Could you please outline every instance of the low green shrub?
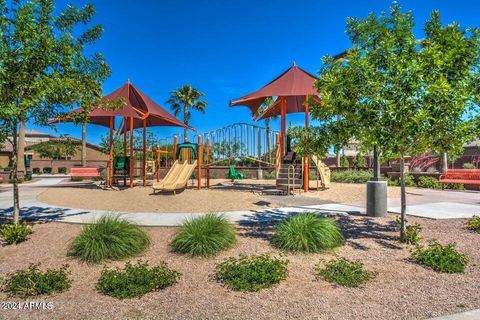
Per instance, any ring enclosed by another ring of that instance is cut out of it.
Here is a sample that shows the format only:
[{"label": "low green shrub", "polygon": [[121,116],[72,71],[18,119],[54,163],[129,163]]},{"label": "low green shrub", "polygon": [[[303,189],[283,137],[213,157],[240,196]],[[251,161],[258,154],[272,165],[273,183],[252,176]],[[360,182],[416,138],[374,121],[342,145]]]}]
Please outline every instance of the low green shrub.
[{"label": "low green shrub", "polygon": [[128,261],[123,269],[118,268],[111,270],[104,268],[97,283],[97,287],[98,291],[106,295],[121,299],[142,296],[147,293],[160,290],[176,284],[181,274],[169,268],[164,261],[159,266],[149,267],[148,262],[137,261],[137,264],[133,265]]},{"label": "low green shrub", "polygon": [[230,258],[217,265],[215,270],[217,279],[222,282],[231,289],[237,291],[245,291],[250,292],[273,286],[286,278],[288,274],[288,268],[287,270],[288,261],[273,257],[267,254],[247,257]]},{"label": "low green shrub", "polygon": [[345,258],[338,258],[328,262],[326,265],[321,264],[317,265],[316,272],[317,276],[324,279],[329,282],[336,283],[342,286],[349,287],[357,287],[375,277],[375,273],[370,271],[365,270],[363,264],[359,261],[351,261]]},{"label": "low green shrub", "polygon": [[11,274],[9,274],[2,284],[2,290],[11,296],[22,298],[41,295],[45,294],[49,295],[54,293],[66,291],[71,286],[70,274],[68,265],[64,265],[59,269],[48,269],[44,272],[40,271],[39,268],[40,264],[32,264],[25,270],[19,270]]},{"label": "low green shrub", "polygon": [[52,168],[50,167],[44,167],[42,170],[44,174],[51,174],[52,172]]},{"label": "low green shrub", "polygon": [[65,167],[59,167],[58,169],[58,173],[61,174],[66,174],[67,172],[67,168]]},{"label": "low green shrub", "polygon": [[393,179],[389,177],[386,177],[386,181],[388,186],[396,186],[396,187],[400,186],[399,180],[397,179]]},{"label": "low green shrub", "polygon": [[[417,186],[414,179],[413,175],[407,174],[404,175],[405,182],[405,186],[408,187],[415,187]],[[400,186],[400,179],[397,179],[387,178],[387,182],[388,186]]]},{"label": "low green shrub", "polygon": [[97,263],[104,260],[119,260],[140,254],[149,246],[149,236],[144,230],[128,221],[116,216],[103,216],[93,224],[84,227],[80,234],[74,239],[70,246],[69,255],[75,256],[83,261],[88,262]]},{"label": "low green shrub", "polygon": [[444,184],[444,189],[455,190],[465,190],[465,188],[463,184]]},{"label": "low green shrub", "polygon": [[412,225],[408,225],[406,228],[405,233],[401,241],[408,244],[415,245],[419,243],[422,238],[421,234],[420,234],[422,229],[420,225],[416,223]]},{"label": "low green shrub", "polygon": [[424,188],[435,189],[441,189],[441,185],[439,181],[435,177],[423,176],[419,178],[418,183],[418,187]]},{"label": "low green shrub", "polygon": [[373,172],[370,170],[352,170],[348,169],[350,170],[335,170],[331,172],[331,180],[332,182],[343,183],[365,183],[370,180],[373,176]]},{"label": "low green shrub", "polygon": [[468,263],[468,258],[463,254],[457,251],[453,242],[442,246],[437,240],[431,240],[427,247],[417,246],[411,253],[414,261],[424,266],[429,267],[438,272],[453,273],[463,273]]},{"label": "low green shrub", "polygon": [[83,178],[81,177],[77,177],[73,176],[72,178],[71,176],[71,181],[74,182],[78,182],[83,181]]},{"label": "low green shrub", "polygon": [[463,169],[474,169],[476,168],[474,164],[470,163],[464,163],[463,165]]},{"label": "low green shrub", "polygon": [[467,228],[478,233],[480,233],[480,216],[476,216],[476,215],[471,218],[467,220],[465,224],[466,224]]},{"label": "low green shrub", "polygon": [[196,218],[188,219],[181,225],[177,234],[171,244],[172,251],[183,254],[188,254],[192,256],[197,256],[206,257],[214,255],[233,246],[236,241],[236,236],[235,229],[224,216],[211,213]]},{"label": "low green shrub", "polygon": [[277,247],[283,250],[295,252],[318,252],[328,249],[332,249],[343,244],[344,239],[340,230],[337,224],[334,220],[319,217],[313,213],[301,213],[290,217],[283,221],[276,227],[275,232],[272,238],[272,244]]},{"label": "low green shrub", "polygon": [[405,175],[404,176],[405,182],[405,186],[408,187],[415,187],[417,186],[414,179],[413,175],[407,174]]},{"label": "low green shrub", "polygon": [[26,221],[21,221],[23,222],[2,225],[0,228],[0,234],[6,244],[10,245],[19,243],[27,240],[29,235],[32,233],[32,229],[27,225]]}]

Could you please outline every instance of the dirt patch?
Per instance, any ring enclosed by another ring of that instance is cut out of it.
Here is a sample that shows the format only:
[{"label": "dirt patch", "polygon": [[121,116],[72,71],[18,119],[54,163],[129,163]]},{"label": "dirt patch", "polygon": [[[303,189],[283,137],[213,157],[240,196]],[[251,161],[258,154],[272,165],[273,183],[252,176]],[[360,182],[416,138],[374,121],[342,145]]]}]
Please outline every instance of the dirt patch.
[{"label": "dirt patch", "polygon": [[[255,293],[241,293],[230,291],[215,281],[212,277],[215,264],[227,257],[268,252],[279,254],[269,243],[270,230],[269,226],[240,228],[238,244],[232,249],[213,259],[193,259],[171,253],[168,245],[176,232],[176,228],[147,228],[152,240],[151,248],[139,258],[149,260],[152,265],[164,261],[183,274],[179,283],[162,291],[148,294],[138,299],[119,300],[101,295],[94,288],[103,266],[84,264],[66,256],[68,245],[72,238],[80,232],[82,226],[57,223],[36,224],[31,239],[16,246],[0,247],[0,277],[11,271],[27,267],[30,263],[41,262],[43,267],[59,267],[66,262],[71,266],[73,282],[70,290],[64,293],[27,300],[53,302],[54,308],[49,311],[1,311],[0,317],[11,319],[122,319],[126,318],[145,319],[373,319],[420,319],[480,308],[480,236],[465,229],[462,220],[439,221],[409,217],[409,223],[419,222],[422,226],[425,240],[436,238],[443,243],[455,241],[458,249],[468,255],[470,262],[465,274],[441,274],[409,262],[409,247],[399,243],[394,228],[394,214],[383,218],[369,218],[361,216],[342,217],[340,222],[347,239],[346,245],[331,253],[285,255],[289,262],[289,275],[287,279],[275,287]],[[338,287],[316,278],[313,271],[319,260],[332,258],[334,254],[362,261],[368,269],[379,273],[374,280],[359,288],[348,288]],[[18,301],[0,293],[0,301]],[[123,265],[124,262],[108,262],[109,267]]]},{"label": "dirt patch", "polygon": [[[108,191],[102,190],[92,185],[65,186],[59,185],[48,189],[38,196],[38,200],[53,205],[85,209],[94,209],[123,212],[209,212],[240,210],[255,210],[300,205],[309,205],[336,202],[348,203],[358,201],[365,201],[365,184],[341,184],[333,183],[329,190],[300,193],[294,197],[276,196],[268,196],[261,193],[262,189],[274,188],[271,180],[258,181],[254,180],[248,180],[233,184],[226,180],[222,181],[215,180],[212,184],[212,189],[199,191],[194,188],[187,189],[177,195],[169,194],[153,194],[151,187],[138,187],[116,191]],[[389,197],[399,197],[399,188],[389,188]],[[316,186],[312,182],[312,187]]]}]

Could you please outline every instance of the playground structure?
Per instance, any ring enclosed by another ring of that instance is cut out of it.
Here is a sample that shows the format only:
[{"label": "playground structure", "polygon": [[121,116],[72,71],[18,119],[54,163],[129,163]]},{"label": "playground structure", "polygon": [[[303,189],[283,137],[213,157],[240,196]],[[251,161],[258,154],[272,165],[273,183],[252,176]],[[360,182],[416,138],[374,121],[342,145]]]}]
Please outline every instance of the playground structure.
[{"label": "playground structure", "polygon": [[[137,172],[140,168],[141,174],[136,176],[145,181],[148,175],[155,180],[152,185],[154,192],[160,191],[176,193],[178,190],[186,188],[190,177],[195,173],[196,187],[199,191],[202,187],[210,188],[210,173],[212,169],[229,166],[229,179],[243,179],[243,174],[235,170],[235,165],[242,162],[248,162],[251,168],[273,170],[276,174],[276,192],[284,194],[293,194],[303,188],[304,160],[298,161],[299,165],[287,165],[285,157],[282,157],[280,135],[277,131],[246,123],[236,123],[231,125],[195,136],[196,142],[189,142],[179,143],[178,137],[166,138],[159,140],[156,149],[147,149],[146,156],[150,153],[156,155],[155,160],[142,160],[141,164],[146,163],[146,170],[140,167],[134,168]],[[329,188],[330,170],[316,157],[312,155],[311,160],[314,165],[317,176],[317,188]],[[292,157],[291,161],[295,161],[294,155],[291,151],[287,154]],[[114,173],[115,178],[122,178]],[[164,172],[165,177],[160,179]]]}]

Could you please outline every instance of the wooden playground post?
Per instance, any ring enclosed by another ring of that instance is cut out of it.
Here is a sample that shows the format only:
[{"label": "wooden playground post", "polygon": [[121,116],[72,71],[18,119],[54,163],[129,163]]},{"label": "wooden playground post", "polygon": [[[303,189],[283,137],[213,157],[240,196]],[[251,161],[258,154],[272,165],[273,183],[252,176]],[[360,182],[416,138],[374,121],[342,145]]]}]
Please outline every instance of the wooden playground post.
[{"label": "wooden playground post", "polygon": [[[309,192],[309,157],[305,155],[304,160],[304,192]],[[307,94],[305,101],[305,126],[308,131],[309,125],[309,109],[308,96]]]},{"label": "wooden playground post", "polygon": [[133,188],[134,183],[133,178],[133,170],[134,170],[133,166],[134,162],[133,155],[133,128],[134,126],[133,121],[133,117],[130,117],[130,152],[129,167],[129,171],[130,185],[129,183],[130,188]]},{"label": "wooden playground post", "polygon": [[177,155],[176,157],[177,152],[178,138],[177,136],[174,136],[173,141],[173,160],[176,161],[177,159]]},{"label": "wooden playground post", "polygon": [[143,166],[142,170],[143,178],[143,185],[145,188],[146,184],[146,118],[144,118],[143,121]]},{"label": "wooden playground post", "polygon": [[109,187],[113,186],[112,185],[113,175],[113,136],[114,122],[114,118],[112,115],[109,120],[109,154],[108,183]]},{"label": "wooden playground post", "polygon": [[202,170],[202,160],[203,156],[202,151],[203,153],[202,146],[202,136],[200,135],[198,135],[198,139],[197,158],[197,190],[201,190],[201,186]]},{"label": "wooden playground post", "polygon": [[206,151],[206,164],[207,162],[206,170],[206,186],[208,190],[210,187],[210,161],[211,163],[210,154],[210,138],[207,138]]}]

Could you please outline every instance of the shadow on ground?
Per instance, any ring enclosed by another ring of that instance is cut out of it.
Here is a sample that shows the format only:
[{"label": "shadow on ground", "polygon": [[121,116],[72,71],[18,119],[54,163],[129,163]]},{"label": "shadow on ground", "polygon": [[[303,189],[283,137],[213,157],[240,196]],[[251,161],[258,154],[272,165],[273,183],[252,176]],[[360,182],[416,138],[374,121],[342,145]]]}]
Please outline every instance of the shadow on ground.
[{"label": "shadow on ground", "polygon": [[[374,218],[355,212],[349,212],[346,214],[341,214],[332,210],[326,211],[320,210],[316,213],[324,217],[334,217],[337,221],[348,244],[357,249],[364,250],[369,250],[370,248],[362,244],[360,240],[372,240],[379,245],[388,249],[404,249],[398,244],[398,237],[395,222],[393,221],[382,223]],[[245,215],[245,219],[239,221],[240,228],[239,232],[241,236],[261,239],[270,240],[277,224],[281,221],[293,215],[299,214],[299,212],[294,212],[286,213],[276,209],[264,210],[247,215]]]},{"label": "shadow on ground", "polygon": [[[67,217],[75,216],[79,216],[90,213],[87,211],[72,211],[71,209],[65,208],[39,207],[33,206],[31,207],[22,207],[20,210],[20,219],[23,219],[32,222],[42,221],[43,222],[60,220],[60,221]],[[8,220],[12,217],[13,207],[4,209],[0,209],[0,220]]]}]

